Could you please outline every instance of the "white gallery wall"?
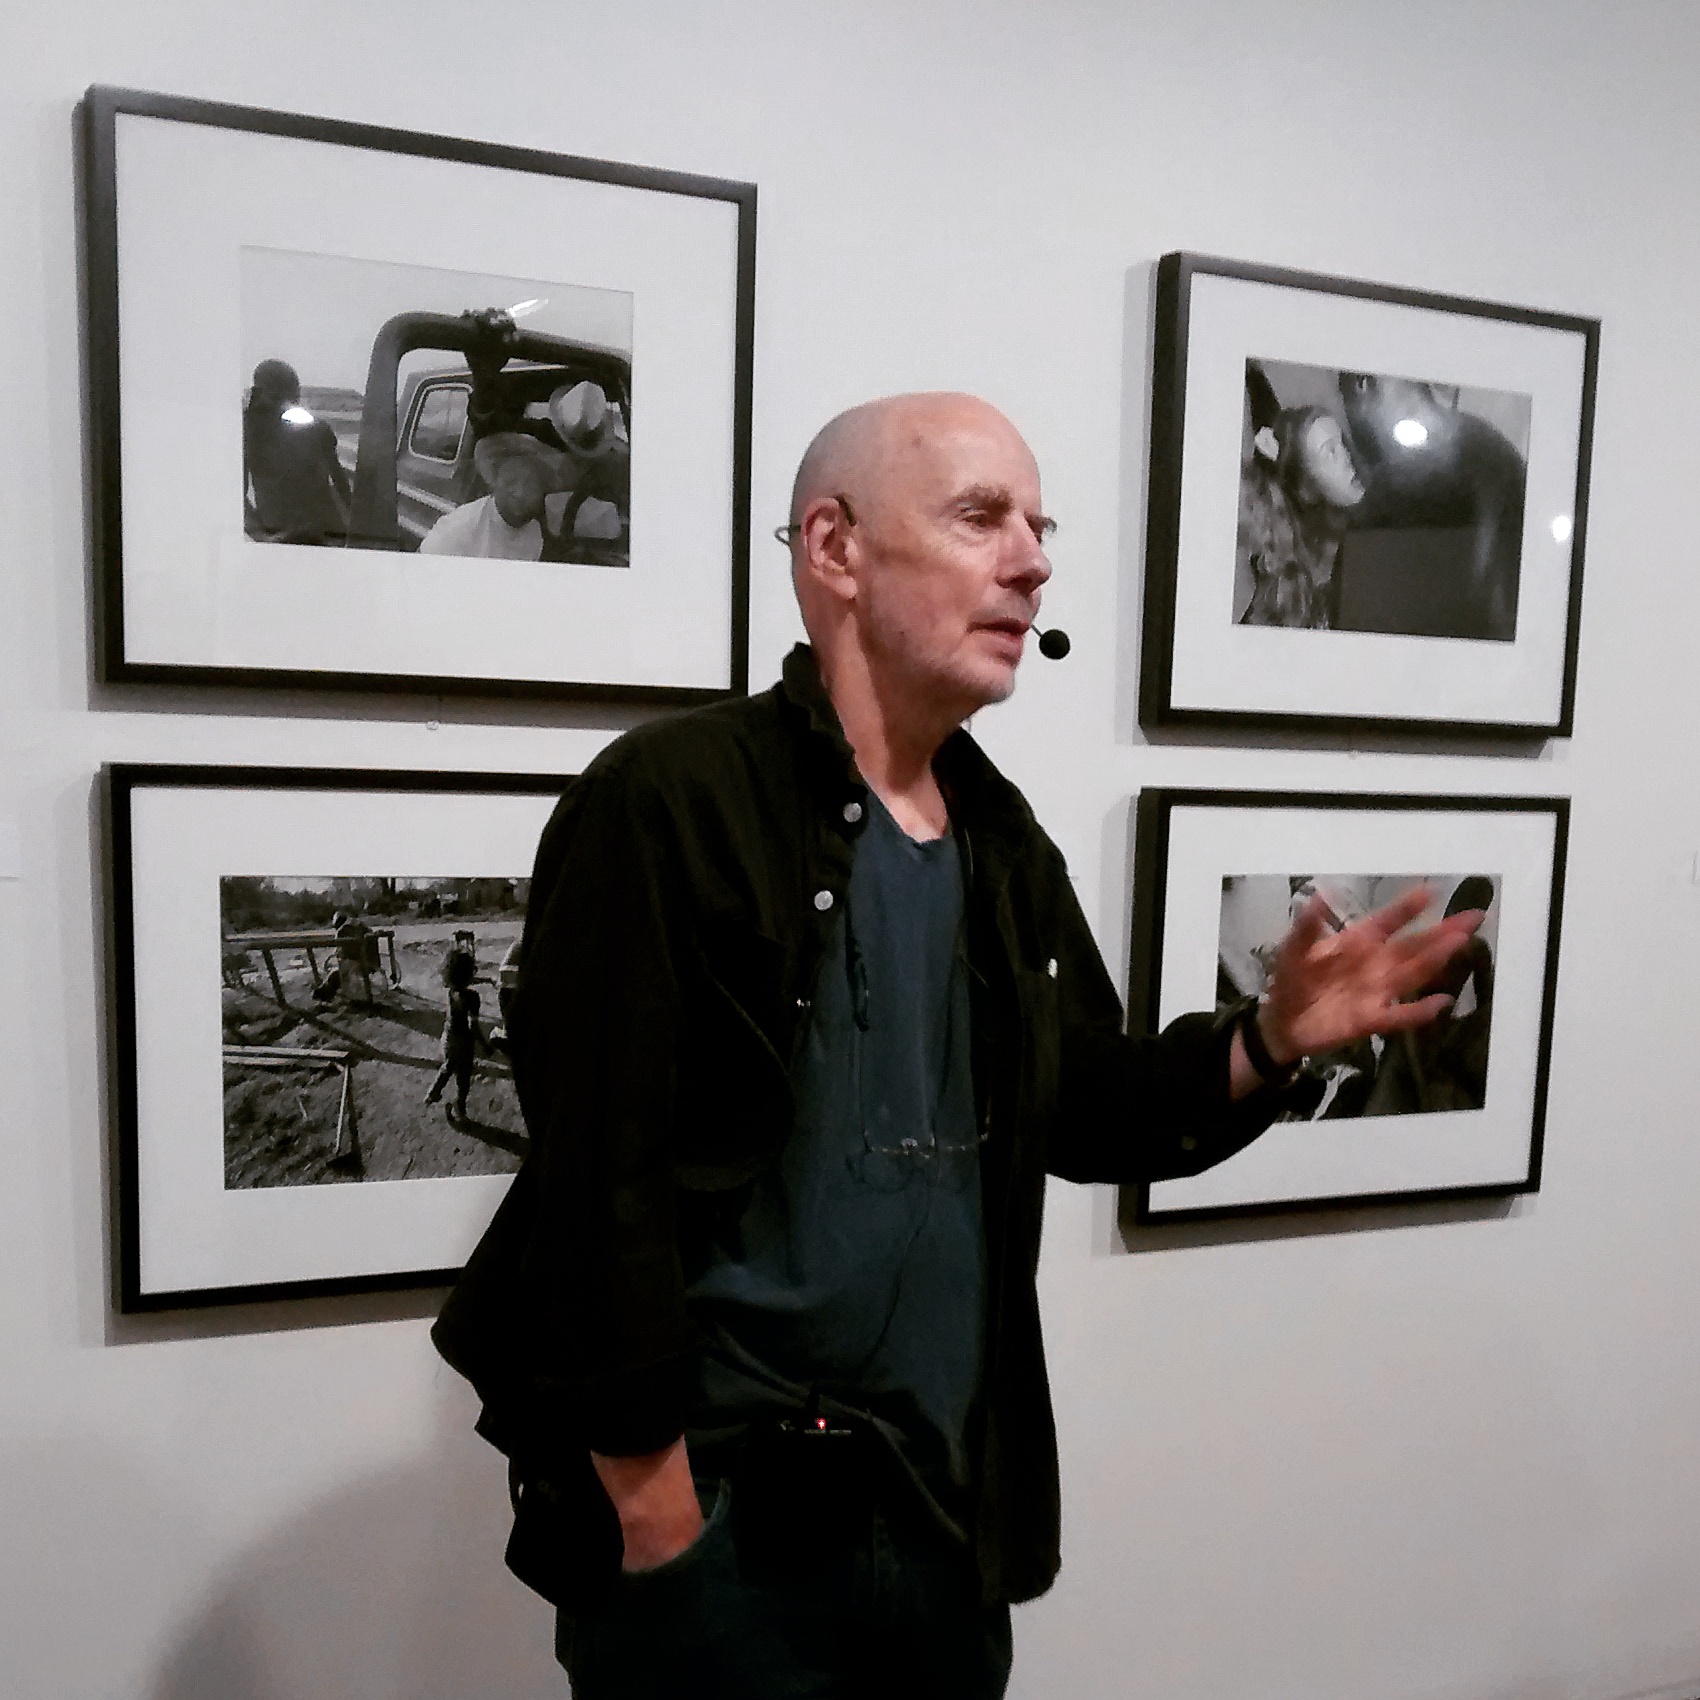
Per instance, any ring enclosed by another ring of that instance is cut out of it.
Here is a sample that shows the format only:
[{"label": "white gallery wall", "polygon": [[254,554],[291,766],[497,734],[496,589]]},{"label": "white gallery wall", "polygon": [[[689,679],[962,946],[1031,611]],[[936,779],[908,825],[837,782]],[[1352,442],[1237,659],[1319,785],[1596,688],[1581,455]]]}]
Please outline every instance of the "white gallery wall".
[{"label": "white gallery wall", "polygon": [[[1065,1489],[1065,1572],[1050,1597],[1017,1613],[1017,1698],[1148,1695],[1165,1700],[1687,1700],[1700,1690],[1700,1142],[1692,1038],[1700,1010],[1699,565],[1695,515],[1700,369],[1700,9],[1685,4],[1052,1],[569,5],[63,0],[0,9],[0,1700],[519,1700],[562,1693],[546,1609],[506,1576],[501,1462],[470,1435],[474,1403],[427,1345],[434,1294],[130,1320],[109,1313],[92,777],[109,759],[571,770],[629,721],[610,713],[419,700],[101,690],[90,683],[71,109],[85,84],[107,82],[749,179],[760,184],[754,455],[753,679],[764,684],[797,631],[779,550],[766,540],[806,437],[839,406],[897,388],[966,387],[1005,406],[1034,444],[1061,528],[1046,609],[1076,640],[1066,664],[1030,660],[1018,698],[976,726],[1063,846],[1117,977],[1125,972],[1129,798],[1147,783],[1566,794],[1575,799],[1543,1190],[1513,1207],[1313,1218],[1124,1241],[1108,1191],[1055,1186],[1041,1272]],[[1601,316],[1604,321],[1575,738],[1534,751],[1146,741],[1134,730],[1149,263],[1178,247]]]}]

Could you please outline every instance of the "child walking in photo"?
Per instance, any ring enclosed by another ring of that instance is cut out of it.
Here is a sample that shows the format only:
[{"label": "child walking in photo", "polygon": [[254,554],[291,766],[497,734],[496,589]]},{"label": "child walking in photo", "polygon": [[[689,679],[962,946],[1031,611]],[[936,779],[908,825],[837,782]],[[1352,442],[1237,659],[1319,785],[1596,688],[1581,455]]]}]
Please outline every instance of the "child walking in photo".
[{"label": "child walking in photo", "polygon": [[448,952],[441,975],[448,990],[448,1004],[442,1034],[443,1063],[426,1097],[426,1104],[438,1103],[451,1077],[456,1083],[456,1101],[444,1108],[451,1125],[465,1118],[477,1047],[481,1042],[488,1053],[490,1048],[479,1027],[480,996],[472,987],[476,964],[472,953],[458,944]]}]

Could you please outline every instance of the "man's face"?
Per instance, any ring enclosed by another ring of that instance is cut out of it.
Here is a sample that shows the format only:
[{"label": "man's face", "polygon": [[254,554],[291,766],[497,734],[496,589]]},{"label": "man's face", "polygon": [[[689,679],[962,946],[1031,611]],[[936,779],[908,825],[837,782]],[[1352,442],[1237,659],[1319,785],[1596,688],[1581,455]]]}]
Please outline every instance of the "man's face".
[{"label": "man's face", "polygon": [[1342,372],[1338,383],[1351,433],[1355,441],[1386,454],[1401,442],[1397,429],[1402,421],[1413,420],[1426,425],[1432,423],[1436,410],[1428,385],[1406,378]]},{"label": "man's face", "polygon": [[894,421],[870,489],[853,496],[860,561],[856,575],[858,618],[869,657],[905,684],[960,718],[1011,695],[1026,639],[1051,570],[1041,545],[1052,526],[1041,510],[1039,473],[1031,452],[1009,421],[987,404],[953,397],[927,398]]},{"label": "man's face", "polygon": [[498,468],[492,492],[494,504],[499,515],[510,527],[519,528],[540,517],[544,503],[543,481],[536,469],[528,461],[508,460]]}]

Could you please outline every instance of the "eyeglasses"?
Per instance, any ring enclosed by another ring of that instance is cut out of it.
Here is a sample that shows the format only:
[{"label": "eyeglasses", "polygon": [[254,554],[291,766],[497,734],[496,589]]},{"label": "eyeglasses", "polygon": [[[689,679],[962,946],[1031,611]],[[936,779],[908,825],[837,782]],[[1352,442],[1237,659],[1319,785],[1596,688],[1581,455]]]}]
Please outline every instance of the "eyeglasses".
[{"label": "eyeglasses", "polygon": [[914,1185],[934,1186],[949,1192],[962,1192],[972,1181],[978,1169],[980,1147],[986,1142],[984,1132],[967,1142],[940,1143],[931,1133],[924,1139],[912,1136],[899,1140],[895,1145],[876,1143],[876,1136],[863,1119],[863,1150],[847,1154],[846,1161],[858,1181],[876,1192],[899,1193]]},{"label": "eyeglasses", "polygon": [[[1042,516],[1029,521],[1040,544],[1046,544],[1056,533],[1057,523],[1050,518]],[[780,543],[788,548],[793,545],[801,534],[801,523],[788,523],[774,528],[771,535]],[[837,503],[843,511],[847,525],[854,526],[858,521],[847,497],[841,493],[833,493],[828,499]]]},{"label": "eyeglasses", "polygon": [[[801,533],[801,524],[786,524],[774,528],[772,535],[781,544],[790,548]],[[835,493],[829,499],[836,502],[843,511],[847,525],[854,526],[856,522],[856,517],[847,497],[842,494]]]},{"label": "eyeglasses", "polygon": [[[939,1094],[928,1115],[926,1133],[897,1135],[880,1127],[877,1107],[870,1104],[863,1072],[863,1051],[860,1039],[869,1029],[867,973],[851,930],[846,926],[846,966],[854,1026],[853,1051],[854,1086],[864,1147],[846,1158],[858,1180],[877,1191],[896,1192],[915,1184],[933,1185],[960,1193],[976,1174],[979,1150],[987,1138],[983,1129],[967,1140],[942,1141],[937,1133],[948,1088],[954,1076],[953,1051],[966,1040],[966,1010],[958,1007],[956,988],[952,989],[950,1005],[939,1036],[939,1052],[934,1076]],[[960,937],[955,958],[963,972],[968,968]]]}]

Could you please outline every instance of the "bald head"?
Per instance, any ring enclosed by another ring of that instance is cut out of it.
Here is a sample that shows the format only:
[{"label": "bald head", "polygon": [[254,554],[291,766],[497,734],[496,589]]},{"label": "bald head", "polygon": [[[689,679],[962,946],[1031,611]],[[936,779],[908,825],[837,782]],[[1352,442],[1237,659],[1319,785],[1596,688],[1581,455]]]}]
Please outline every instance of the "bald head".
[{"label": "bald head", "polygon": [[789,523],[798,527],[809,502],[849,494],[852,487],[869,500],[878,492],[881,482],[918,454],[923,456],[941,436],[975,423],[1019,438],[1012,424],[996,409],[977,397],[957,392],[918,392],[879,398],[842,411],[820,429],[805,450],[793,483]]},{"label": "bald head", "polygon": [[941,392],[893,396],[863,404],[834,417],[812,440],[796,474],[790,516],[795,587],[807,631],[828,676],[847,654],[883,690],[938,693],[938,711],[961,715],[1010,693],[1025,634],[1049,569],[1040,544],[1051,527],[1040,508],[1038,470],[1031,452],[1011,422],[992,405],[969,395]]}]

